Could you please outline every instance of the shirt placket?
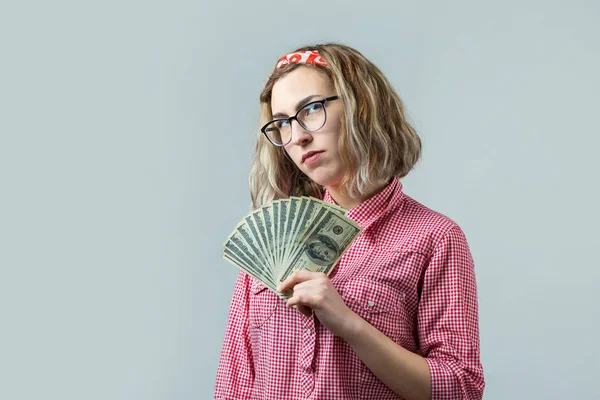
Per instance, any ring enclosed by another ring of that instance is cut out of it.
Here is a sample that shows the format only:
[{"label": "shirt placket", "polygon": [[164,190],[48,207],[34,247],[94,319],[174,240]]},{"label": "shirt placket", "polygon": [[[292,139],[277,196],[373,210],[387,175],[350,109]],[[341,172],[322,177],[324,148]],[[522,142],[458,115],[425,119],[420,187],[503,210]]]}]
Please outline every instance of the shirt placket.
[{"label": "shirt placket", "polygon": [[302,314],[302,328],[300,332],[302,345],[299,356],[299,363],[302,391],[305,398],[309,398],[314,389],[315,378],[314,376],[315,372],[313,366],[313,362],[315,354],[315,349],[316,335],[314,314],[310,316],[306,316]]}]

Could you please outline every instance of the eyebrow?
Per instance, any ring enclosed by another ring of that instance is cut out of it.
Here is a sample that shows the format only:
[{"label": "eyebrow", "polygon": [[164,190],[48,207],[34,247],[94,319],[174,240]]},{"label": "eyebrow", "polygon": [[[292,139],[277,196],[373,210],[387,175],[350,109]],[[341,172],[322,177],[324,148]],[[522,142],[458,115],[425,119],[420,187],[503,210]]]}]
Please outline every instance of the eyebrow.
[{"label": "eyebrow", "polygon": [[[311,95],[304,98],[297,103],[295,109],[298,110],[309,102],[314,98],[320,97],[324,97],[321,95],[314,94],[316,95]],[[273,118],[287,118],[288,116],[283,113],[279,112],[275,114],[274,113]]]}]

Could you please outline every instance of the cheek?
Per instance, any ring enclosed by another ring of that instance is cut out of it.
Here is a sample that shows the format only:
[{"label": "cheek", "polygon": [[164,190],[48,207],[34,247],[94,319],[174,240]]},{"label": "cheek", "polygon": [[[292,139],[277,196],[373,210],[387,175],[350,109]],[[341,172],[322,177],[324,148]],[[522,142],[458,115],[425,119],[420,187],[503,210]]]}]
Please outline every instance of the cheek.
[{"label": "cheek", "polygon": [[334,130],[339,133],[342,124],[341,123],[341,112],[337,112],[331,115],[328,114],[327,119],[326,125],[330,130]]},{"label": "cheek", "polygon": [[293,146],[286,146],[285,145],[284,150],[287,154],[289,158],[291,158],[295,165],[296,164],[298,167],[298,161],[297,161],[300,156],[297,153],[297,149],[294,149]]},{"label": "cheek", "polygon": [[334,148],[337,150],[339,144],[339,140],[341,135],[341,124],[335,123],[328,127],[326,134],[324,138],[327,142],[329,147],[333,149]]}]

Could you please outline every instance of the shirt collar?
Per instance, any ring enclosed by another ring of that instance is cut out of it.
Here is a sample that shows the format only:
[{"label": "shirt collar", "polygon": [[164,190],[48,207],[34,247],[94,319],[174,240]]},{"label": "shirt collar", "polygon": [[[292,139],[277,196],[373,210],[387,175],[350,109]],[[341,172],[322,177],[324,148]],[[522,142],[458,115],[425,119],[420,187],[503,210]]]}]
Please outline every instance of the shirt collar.
[{"label": "shirt collar", "polygon": [[[364,230],[390,209],[396,206],[402,199],[403,195],[402,190],[403,186],[398,177],[394,177],[390,183],[381,191],[373,196],[354,207],[348,211],[347,216],[359,225]],[[326,188],[323,200],[332,204],[338,205]]]}]

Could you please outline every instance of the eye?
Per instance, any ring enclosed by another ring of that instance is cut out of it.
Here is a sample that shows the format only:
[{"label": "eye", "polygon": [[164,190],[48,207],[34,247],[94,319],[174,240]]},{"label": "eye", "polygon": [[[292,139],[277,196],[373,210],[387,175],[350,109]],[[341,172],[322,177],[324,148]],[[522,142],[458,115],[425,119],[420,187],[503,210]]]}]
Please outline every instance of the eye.
[{"label": "eye", "polygon": [[289,125],[289,121],[287,120],[280,120],[275,122],[275,126],[279,129],[285,128],[285,127]]},{"label": "eye", "polygon": [[323,106],[321,103],[314,103],[307,105],[303,110],[303,114],[308,115],[320,112],[322,110]]}]

